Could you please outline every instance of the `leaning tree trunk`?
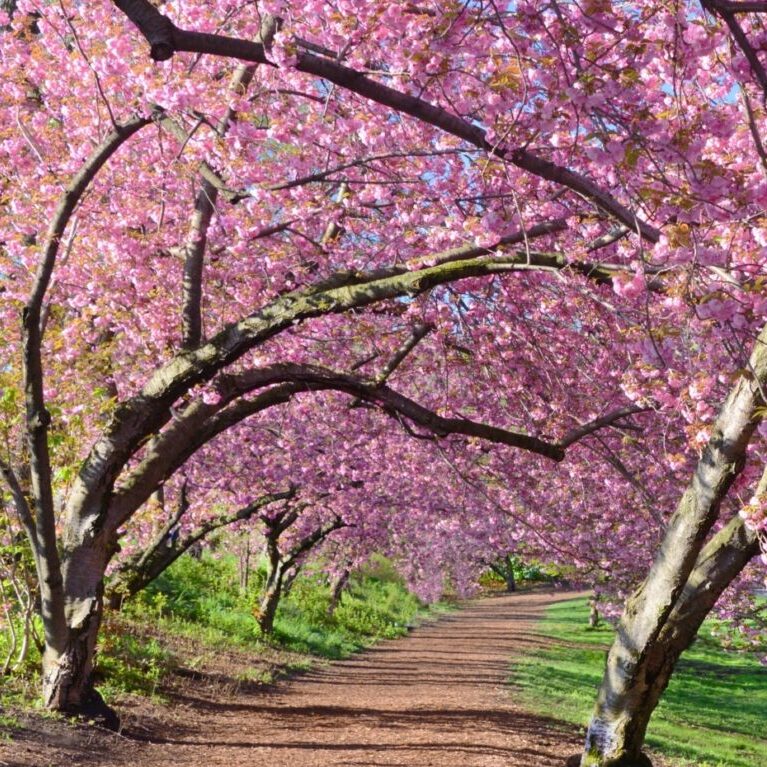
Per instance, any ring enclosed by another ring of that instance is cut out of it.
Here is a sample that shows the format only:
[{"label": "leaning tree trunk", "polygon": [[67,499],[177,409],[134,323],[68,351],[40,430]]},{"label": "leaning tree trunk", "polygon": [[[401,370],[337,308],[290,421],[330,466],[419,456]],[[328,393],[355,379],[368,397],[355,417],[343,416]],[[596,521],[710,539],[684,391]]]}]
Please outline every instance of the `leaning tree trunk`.
[{"label": "leaning tree trunk", "polygon": [[[607,660],[606,669],[586,738],[581,767],[648,767],[651,763],[642,750],[647,724],[680,654],[690,644],[701,622],[723,590],[745,565],[755,551],[753,541],[747,545],[737,521],[730,524],[703,549],[705,541],[718,518],[720,504],[744,466],[747,446],[759,420],[758,409],[764,405],[761,392],[767,385],[767,330],[766,326],[760,333],[748,363],[749,374],[741,377],[728,395],[712,428],[711,438],[698,463],[692,480],[669,523],[666,534],[646,579],[628,601]],[[702,612],[689,603],[687,595],[692,592],[703,595],[699,601],[708,607]],[[757,496],[767,491],[767,475],[760,480]],[[733,540],[721,535],[726,531],[735,536]]]},{"label": "leaning tree trunk", "polygon": [[[641,751],[650,718],[669,682],[679,657],[692,643],[702,623],[724,590],[760,550],[756,534],[748,530],[741,519],[736,517],[717,534],[704,548],[674,608],[657,638],[647,649],[641,668],[632,687],[630,696],[609,695],[603,686],[589,732],[589,738],[593,735],[595,721],[608,723],[620,734],[619,742],[621,751],[615,750],[608,758],[588,753],[580,764],[613,767],[631,767],[650,764],[649,759]],[[608,674],[620,658],[614,651],[608,660]],[[624,646],[628,643],[625,638],[620,644]]]},{"label": "leaning tree trunk", "polygon": [[344,568],[336,578],[331,587],[330,599],[327,610],[328,618],[333,616],[341,600],[342,595],[350,580],[351,572],[351,568]]}]

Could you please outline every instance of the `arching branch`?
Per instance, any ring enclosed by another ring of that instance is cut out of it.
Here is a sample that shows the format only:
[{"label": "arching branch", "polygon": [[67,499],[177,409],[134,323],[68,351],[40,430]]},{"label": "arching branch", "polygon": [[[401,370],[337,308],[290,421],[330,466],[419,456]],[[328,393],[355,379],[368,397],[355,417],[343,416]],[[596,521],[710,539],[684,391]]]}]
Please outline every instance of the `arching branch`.
[{"label": "arching branch", "polygon": [[48,434],[50,418],[45,401],[42,356],[43,330],[41,320],[43,303],[50,284],[63,235],[75,211],[94,178],[118,149],[139,130],[151,122],[152,117],[137,116],[114,128],[96,148],[67,186],[51,219],[31,292],[22,313],[22,356],[26,418],[25,423],[29,460],[31,495],[36,534],[31,538],[44,606],[51,613],[51,620],[45,622],[46,640],[49,647],[63,648],[67,635],[60,558],[57,543]]},{"label": "arching branch", "polygon": [[[565,187],[587,198],[624,225],[650,242],[658,242],[660,231],[643,221],[638,216],[609,193],[581,174],[551,162],[523,148],[514,149],[495,145],[488,141],[484,130],[468,121],[420,98],[402,92],[374,80],[330,58],[300,50],[295,67],[299,71],[319,77],[372,101],[436,127],[539,177]],[[269,63],[263,45],[245,40],[218,35],[182,30],[161,14],[146,0],[114,0],[115,5],[134,23],[150,45],[150,56],[159,62],[171,58],[175,52],[193,52],[240,59],[257,63]]]},{"label": "arching branch", "polygon": [[231,513],[224,513],[214,516],[193,528],[189,533],[183,536],[174,537],[172,533],[189,509],[186,485],[183,485],[177,509],[171,518],[145,549],[121,565],[110,580],[109,590],[113,592],[112,604],[118,603],[143,589],[193,546],[215,531],[241,521],[247,521],[267,506],[294,497],[297,489],[292,487],[282,491],[266,494]]}]

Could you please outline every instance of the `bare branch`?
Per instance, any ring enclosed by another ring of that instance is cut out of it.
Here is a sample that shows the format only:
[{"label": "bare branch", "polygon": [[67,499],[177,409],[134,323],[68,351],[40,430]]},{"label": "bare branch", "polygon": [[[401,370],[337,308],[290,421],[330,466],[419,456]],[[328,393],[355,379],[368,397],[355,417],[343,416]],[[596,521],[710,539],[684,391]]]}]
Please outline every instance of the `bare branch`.
[{"label": "bare branch", "polygon": [[336,516],[332,521],[320,527],[300,540],[284,557],[283,562],[285,569],[287,569],[294,565],[297,559],[328,537],[334,531],[348,526],[340,516]]},{"label": "bare branch", "polygon": [[593,240],[586,248],[587,252],[592,252],[611,245],[625,237],[630,233],[627,227],[623,226],[618,226],[613,228],[605,234]]},{"label": "bare branch", "polygon": [[[182,302],[182,349],[192,349],[202,341],[202,299],[203,271],[208,232],[217,201],[218,187],[204,176],[197,196],[186,247],[183,279]],[[239,95],[243,95],[252,81],[257,65],[240,65],[233,75],[229,86],[231,91]],[[268,50],[276,30],[276,23],[273,17],[267,14],[262,21],[259,39]],[[229,129],[236,116],[235,110],[230,105],[215,128],[219,136],[223,136]]]},{"label": "bare branch", "polygon": [[632,406],[614,410],[579,427],[567,433],[559,444],[564,449],[587,436],[607,426],[613,425],[621,419],[642,412],[646,412],[652,409],[648,407]]},{"label": "bare branch", "polygon": [[427,323],[419,323],[413,329],[406,341],[402,344],[375,379],[376,383],[381,385],[385,383],[413,350],[435,327]]},{"label": "bare branch", "polygon": [[204,260],[208,232],[217,197],[217,189],[204,179],[197,194],[194,212],[192,216],[185,252],[182,292],[181,318],[182,322],[182,349],[192,349],[202,341],[202,287]]}]

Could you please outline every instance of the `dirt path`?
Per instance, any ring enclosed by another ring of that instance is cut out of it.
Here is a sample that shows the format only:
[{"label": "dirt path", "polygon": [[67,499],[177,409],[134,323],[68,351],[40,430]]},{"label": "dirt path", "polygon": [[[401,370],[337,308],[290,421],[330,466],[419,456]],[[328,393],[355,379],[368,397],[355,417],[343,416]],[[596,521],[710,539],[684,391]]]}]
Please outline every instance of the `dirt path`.
[{"label": "dirt path", "polygon": [[[416,630],[406,638],[383,643],[349,660],[330,664],[260,691],[222,697],[195,690],[174,702],[175,723],[163,733],[153,733],[151,743],[113,737],[106,749],[89,749],[88,764],[132,764],[138,767],[165,767],[169,765],[260,767],[381,767],[385,765],[434,767],[562,767],[567,756],[579,750],[580,736],[551,720],[526,714],[515,703],[508,682],[510,660],[523,649],[540,643],[534,625],[546,606],[564,596],[539,593],[488,598]],[[48,763],[32,750],[25,756],[18,741],[16,755],[5,764],[43,767]],[[75,754],[52,764],[79,764]],[[0,746],[0,765],[6,747]]]}]

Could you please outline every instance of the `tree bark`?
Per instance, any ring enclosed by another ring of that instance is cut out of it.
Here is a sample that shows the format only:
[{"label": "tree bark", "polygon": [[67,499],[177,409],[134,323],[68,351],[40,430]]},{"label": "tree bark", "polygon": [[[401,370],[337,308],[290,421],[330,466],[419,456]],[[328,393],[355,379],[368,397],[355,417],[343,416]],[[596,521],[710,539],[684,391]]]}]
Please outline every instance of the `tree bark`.
[{"label": "tree bark", "polygon": [[351,568],[344,568],[332,584],[331,589],[330,599],[327,611],[329,617],[333,616],[340,602],[342,596],[350,580],[351,572]]},{"label": "tree bark", "polygon": [[[586,749],[580,763],[582,767],[647,767],[652,764],[642,750],[646,732],[651,716],[667,686],[679,658],[693,641],[703,621],[727,586],[733,581],[759,549],[758,539],[739,517],[735,517],[702,548],[683,586],[656,632],[649,636],[644,635],[646,624],[641,622],[642,597],[652,575],[632,597],[628,604],[609,655],[604,678],[586,738]],[[766,470],[755,493],[760,496],[767,490]],[[656,600],[653,604],[660,611],[663,602]]]},{"label": "tree bark", "polygon": [[283,568],[279,565],[275,567],[271,568],[268,574],[266,586],[260,601],[257,621],[262,635],[267,636],[273,634],[276,613],[282,594],[283,581],[285,573]]},{"label": "tree bark", "polygon": [[109,728],[117,729],[120,721],[114,711],[107,706],[93,685],[93,675],[96,643],[103,613],[104,574],[107,563],[114,549],[103,533],[63,552],[63,575],[65,599],[66,639],[61,647],[46,643],[43,659],[43,703],[46,708],[71,714],[83,714]]}]

